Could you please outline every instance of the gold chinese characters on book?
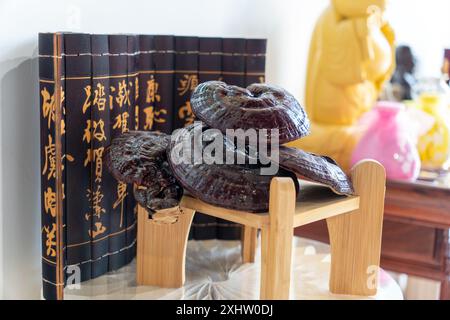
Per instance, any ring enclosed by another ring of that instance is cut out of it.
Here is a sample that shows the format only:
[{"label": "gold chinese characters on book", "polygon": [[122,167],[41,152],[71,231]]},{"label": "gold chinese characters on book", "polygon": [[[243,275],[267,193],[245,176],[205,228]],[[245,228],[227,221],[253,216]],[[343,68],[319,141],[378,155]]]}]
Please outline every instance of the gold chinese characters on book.
[{"label": "gold chinese characters on book", "polygon": [[[134,258],[136,249],[136,204],[131,186],[118,182],[109,174],[103,162],[105,149],[115,137],[132,130],[158,131],[169,134],[175,129],[192,124],[194,120],[189,97],[199,83],[212,80],[220,80],[243,87],[253,83],[264,82],[266,41],[262,39],[237,39],[139,35],[100,35],[65,33],[46,33],[39,35],[40,111],[41,123],[41,185],[43,292],[45,299],[62,299],[64,285],[77,279],[88,280],[125,265]],[[191,237],[198,239],[216,238],[233,239],[239,236],[239,227],[214,218],[197,215],[191,229]]]}]

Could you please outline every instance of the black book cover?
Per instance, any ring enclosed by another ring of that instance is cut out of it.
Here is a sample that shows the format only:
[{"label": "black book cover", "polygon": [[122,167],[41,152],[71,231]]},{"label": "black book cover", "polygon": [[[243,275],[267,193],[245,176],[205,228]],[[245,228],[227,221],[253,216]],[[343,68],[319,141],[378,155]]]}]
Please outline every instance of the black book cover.
[{"label": "black book cover", "polygon": [[[42,277],[43,297],[50,300],[61,299],[62,295],[60,288],[64,282],[60,277],[64,262],[60,260],[61,254],[58,248],[57,237],[59,226],[56,217],[58,210],[57,184],[56,180],[58,163],[56,145],[61,145],[61,153],[65,152],[62,135],[64,134],[64,113],[57,116],[57,109],[56,92],[58,85],[60,90],[59,96],[61,101],[65,89],[63,85],[62,77],[64,77],[64,67],[62,52],[64,47],[62,42],[60,49],[56,43],[58,35],[49,33],[40,33],[39,38],[39,72],[40,122],[41,196],[41,212],[42,260]],[[56,131],[56,125],[58,118],[60,122],[60,137]],[[63,196],[62,205],[63,215],[66,208]],[[62,70],[57,74],[58,64]],[[64,104],[61,102],[61,109],[64,110]],[[64,261],[65,250],[62,255]],[[61,174],[64,182],[64,173]],[[64,238],[63,244],[67,243]],[[59,35],[60,39],[62,40],[62,35]]]},{"label": "black book cover", "polygon": [[199,38],[199,53],[198,57],[199,79],[200,83],[208,81],[221,80],[222,74],[222,38],[208,38]]},{"label": "black book cover", "polygon": [[154,103],[154,120],[153,130],[171,134],[173,129],[174,107],[173,99],[174,85],[175,41],[175,37],[168,35],[157,35],[153,37],[155,51],[153,58],[155,69],[154,81],[149,90],[149,100]]},{"label": "black book cover", "polygon": [[[132,91],[134,84],[129,82],[128,75],[128,39],[127,35],[109,35],[109,63],[110,109],[111,133],[110,140],[129,130],[131,102],[131,98],[134,94]],[[108,209],[108,217],[110,226],[109,249],[111,253],[109,260],[112,270],[127,263],[127,258],[126,251],[129,249],[127,245],[127,227],[136,227],[132,225],[127,226],[126,216],[127,206],[127,197],[129,188],[126,184],[116,181],[111,182],[113,189],[109,195],[108,203],[110,206]]]},{"label": "black book cover", "polygon": [[156,85],[155,74],[155,66],[153,59],[155,49],[154,44],[154,36],[150,35],[138,35],[139,42],[138,46],[139,50],[139,54],[137,57],[137,61],[139,70],[138,81],[138,109],[139,114],[138,119],[138,126],[139,130],[154,130],[155,122],[160,122],[165,121],[167,115],[163,115],[160,111],[155,114],[155,105],[156,101],[161,99],[159,92],[159,86]]},{"label": "black book cover", "polygon": [[199,39],[196,37],[175,37],[175,73],[174,96],[174,108],[173,129],[181,128],[194,123],[194,115],[193,115],[190,103],[190,98],[193,91],[197,86],[199,82],[198,75],[198,61]]},{"label": "black book cover", "polygon": [[113,190],[112,186],[116,183],[103,167],[103,155],[107,146],[111,139],[111,126],[109,98],[111,95],[109,74],[110,68],[109,56],[104,53],[109,52],[109,40],[107,35],[91,35],[91,61],[92,75],[91,104],[88,111],[90,115],[85,124],[85,133],[83,137],[83,143],[89,146],[89,150],[84,161],[84,166],[90,168],[91,176],[90,187],[86,194],[89,199],[91,208],[90,212],[85,214],[85,219],[91,222],[91,226],[87,231],[92,241],[96,241],[91,245],[92,265],[91,277],[96,277],[108,271],[108,259],[109,246],[108,235],[112,227],[108,215],[112,214],[109,210],[108,205],[112,200]]},{"label": "black book cover", "polygon": [[[131,190],[127,186],[123,189],[107,171],[103,164],[103,153],[113,136],[129,130],[130,125],[134,125],[135,84],[134,79],[137,72],[133,62],[128,61],[128,57],[134,56],[133,40],[128,41],[127,36],[117,36],[111,41],[108,35],[94,35],[69,33],[64,35],[64,51],[61,56],[64,66],[61,81],[62,114],[60,139],[56,138],[53,120],[47,125],[48,129],[44,129],[44,123],[49,117],[43,118],[41,133],[42,137],[42,144],[41,148],[44,174],[53,177],[50,173],[58,164],[48,156],[55,152],[51,146],[60,143],[63,153],[61,162],[63,181],[61,188],[65,190],[62,205],[64,216],[64,254],[66,279],[71,281],[75,272],[80,272],[82,282],[120,267],[132,260],[135,254],[135,232],[134,199],[129,196]],[[41,64],[40,68],[42,97],[42,103],[46,102],[44,114],[54,112],[46,106],[53,100],[51,93],[52,79],[48,79],[53,67],[47,54],[50,35],[41,35],[40,48]],[[43,177],[42,188],[43,211],[54,214],[56,182],[49,180],[48,184]],[[50,246],[54,244],[54,236],[48,222],[43,220],[43,250],[53,253]],[[53,276],[49,275],[44,280],[44,294],[46,298],[53,298],[53,293],[45,294]],[[51,131],[51,142],[48,136]]]},{"label": "black book cover", "polygon": [[245,86],[255,83],[265,83],[265,73],[266,53],[267,39],[246,39],[246,61],[245,82]]},{"label": "black book cover", "polygon": [[[129,35],[127,38],[127,75],[129,94],[129,101],[128,114],[122,114],[122,121],[121,132],[125,132],[138,129],[139,113],[139,59],[139,40],[137,36],[133,35]],[[125,235],[126,238],[124,251],[125,253],[125,261],[131,261],[134,257],[136,252],[137,220],[137,204],[133,195],[133,186],[129,184],[126,187],[126,192],[124,191],[125,185],[118,185],[116,192],[116,198],[114,204],[118,206],[121,198],[126,197],[126,207],[123,211],[122,228],[126,228]]]},{"label": "black book cover", "polygon": [[223,53],[222,64],[222,77],[223,81],[230,85],[234,85],[242,87],[245,87],[245,75],[246,53],[246,40],[238,38],[224,38],[222,44]]},{"label": "black book cover", "polygon": [[65,81],[65,93],[66,111],[65,136],[67,155],[71,157],[71,161],[66,161],[65,170],[66,181],[65,190],[67,206],[66,215],[67,263],[70,267],[67,272],[71,271],[75,272],[76,268],[80,268],[82,281],[90,279],[92,271],[90,260],[92,259],[91,238],[88,232],[92,226],[90,216],[92,212],[92,207],[90,199],[91,186],[91,166],[85,163],[86,159],[90,154],[91,149],[90,134],[90,128],[86,129],[91,118],[92,107],[94,91],[92,81],[91,40],[90,35],[70,33],[64,35],[66,76]]}]

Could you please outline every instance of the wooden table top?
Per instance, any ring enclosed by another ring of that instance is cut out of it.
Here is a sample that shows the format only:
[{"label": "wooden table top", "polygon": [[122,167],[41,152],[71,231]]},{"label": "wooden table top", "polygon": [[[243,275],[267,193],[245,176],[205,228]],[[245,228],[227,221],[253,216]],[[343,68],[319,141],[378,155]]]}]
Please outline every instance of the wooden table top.
[{"label": "wooden table top", "polygon": [[450,191],[450,172],[444,173],[439,175],[437,174],[422,172],[419,177],[419,179],[413,182],[402,181],[394,180],[388,180],[387,183],[388,187],[408,187],[412,188],[414,187],[425,188],[429,188],[446,189]]},{"label": "wooden table top", "polygon": [[420,179],[414,182],[394,181],[393,180],[387,181],[386,199],[385,206],[385,212],[391,217],[402,219],[407,219],[414,223],[441,228],[450,228],[450,172],[435,179],[426,180]]}]

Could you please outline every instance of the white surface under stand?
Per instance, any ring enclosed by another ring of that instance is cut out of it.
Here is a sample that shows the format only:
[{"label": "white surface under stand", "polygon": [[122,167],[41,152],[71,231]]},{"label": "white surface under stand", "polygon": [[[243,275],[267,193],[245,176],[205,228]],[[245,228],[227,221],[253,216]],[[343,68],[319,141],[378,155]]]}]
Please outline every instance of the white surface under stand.
[{"label": "white surface under stand", "polygon": [[[183,287],[176,289],[168,289],[151,286],[136,286],[136,268],[135,261],[115,272],[109,273],[98,278],[82,283],[79,289],[65,288],[65,299],[175,299],[198,300],[203,299],[226,300],[244,299],[255,300],[259,299],[260,279],[260,251],[258,247],[255,263],[242,264],[240,241],[229,241],[209,240],[207,241],[189,241],[187,246],[186,259],[186,281]],[[300,300],[323,299],[341,299],[402,300],[403,296],[400,287],[386,272],[380,269],[378,292],[376,296],[370,297],[335,295],[328,290],[330,267],[330,250],[328,245],[313,241],[294,237],[293,243],[293,251],[290,299]]]}]

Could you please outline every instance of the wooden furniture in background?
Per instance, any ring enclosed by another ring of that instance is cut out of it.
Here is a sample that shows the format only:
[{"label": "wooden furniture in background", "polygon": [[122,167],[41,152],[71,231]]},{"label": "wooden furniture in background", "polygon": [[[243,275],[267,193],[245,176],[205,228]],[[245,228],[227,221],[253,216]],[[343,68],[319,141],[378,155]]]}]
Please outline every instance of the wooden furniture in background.
[{"label": "wooden furniture in background", "polygon": [[[413,183],[393,181],[387,181],[385,210],[383,228],[383,237],[381,255],[381,265],[384,269],[434,280],[441,283],[440,295],[441,299],[450,299],[450,241],[449,237],[450,227],[450,174],[437,180],[429,182],[425,181],[418,181]],[[296,235],[324,242],[329,242],[327,228],[323,221],[296,229]]]},{"label": "wooden furniture in background", "polygon": [[[189,196],[184,196],[180,205],[183,212],[175,222],[163,224],[150,218],[143,208],[139,208],[138,219],[137,283],[167,287],[181,286],[183,282],[187,235],[194,210],[205,214],[244,225],[242,252],[244,262],[253,262],[256,246],[257,229],[261,229],[261,276],[260,299],[288,299],[290,286],[292,240],[294,228],[321,220],[326,220],[329,225],[332,242],[330,289],[333,293],[363,295],[375,295],[377,290],[376,281],[370,286],[367,277],[377,278],[378,267],[371,273],[370,268],[379,266],[385,184],[385,172],[383,167],[375,161],[363,161],[352,169],[352,178],[357,196],[348,197],[335,195],[327,188],[314,183],[300,181],[300,196],[296,202],[295,186],[291,178],[274,178],[271,183],[270,191],[269,212],[264,214],[255,214],[216,207]],[[173,273],[168,278],[167,273]]]}]

